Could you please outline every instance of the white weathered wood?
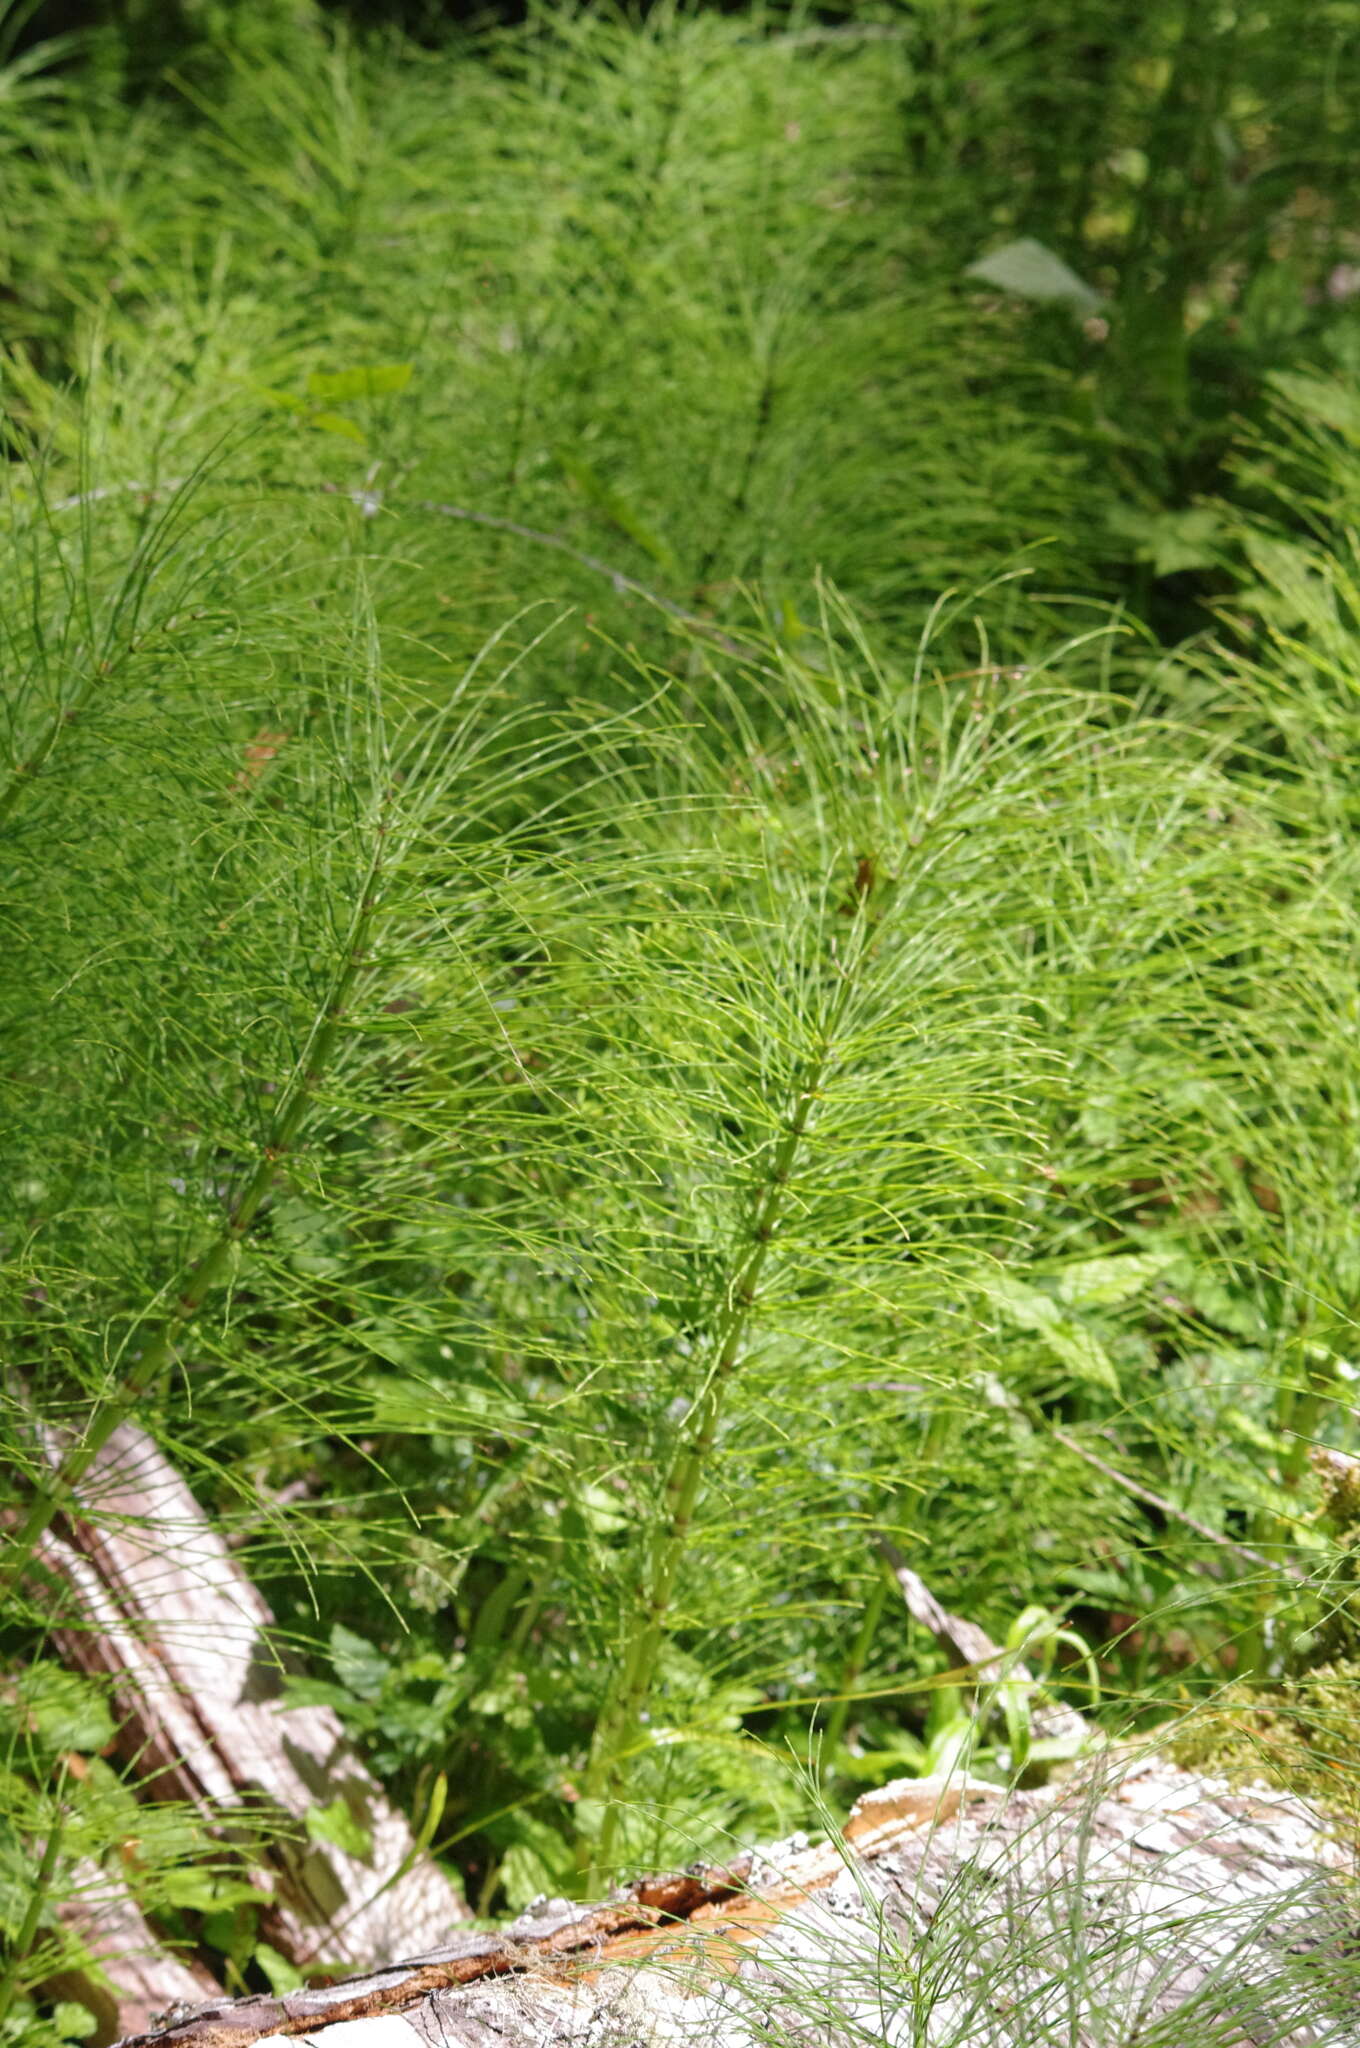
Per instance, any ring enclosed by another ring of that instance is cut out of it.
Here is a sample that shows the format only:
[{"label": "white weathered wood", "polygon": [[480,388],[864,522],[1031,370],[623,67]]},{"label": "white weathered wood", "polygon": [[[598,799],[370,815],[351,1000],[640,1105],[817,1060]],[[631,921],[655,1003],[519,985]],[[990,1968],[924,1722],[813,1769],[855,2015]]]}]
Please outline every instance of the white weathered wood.
[{"label": "white weathered wood", "polygon": [[1123,2048],[1135,2041],[1218,2043],[1225,2048],[1360,2048],[1360,1981],[1347,1949],[1358,1912],[1345,1854],[1307,1807],[1274,1790],[1236,1791],[1158,1760],[1109,1757],[1066,1785],[1010,1794],[975,1782],[903,1781],[860,1802],[841,1845],[763,1851],[734,1868],[647,1881],[595,1912],[551,1903],[498,1936],[463,1935],[437,1953],[323,1989],[215,2006],[148,2040],[160,2048],[282,2048],[302,2040],[321,2048],[661,2048],[754,2048],[771,2042],[854,2048]]},{"label": "white weathered wood", "polygon": [[[356,1757],[333,1710],[325,1706],[285,1707],[280,1703],[281,1675],[269,1635],[273,1618],[184,1483],[145,1433],[125,1424],[116,1430],[79,1485],[80,1517],[71,1517],[77,1551],[53,1536],[42,1545],[41,1562],[63,1583],[71,1608],[55,1636],[62,1654],[81,1667],[113,1676],[123,1716],[122,1751],[150,1793],[190,1798],[217,1822],[260,1804],[292,1823],[292,1841],[276,1846],[277,1894],[266,1915],[265,1937],[295,1963],[361,1968],[412,1943],[435,1944],[467,1918],[467,1907],[452,1882],[427,1856],[416,1857],[409,1827]],[[361,1856],[305,1839],[301,1823],[308,1809],[342,1799],[369,1835],[370,1850]]]}]

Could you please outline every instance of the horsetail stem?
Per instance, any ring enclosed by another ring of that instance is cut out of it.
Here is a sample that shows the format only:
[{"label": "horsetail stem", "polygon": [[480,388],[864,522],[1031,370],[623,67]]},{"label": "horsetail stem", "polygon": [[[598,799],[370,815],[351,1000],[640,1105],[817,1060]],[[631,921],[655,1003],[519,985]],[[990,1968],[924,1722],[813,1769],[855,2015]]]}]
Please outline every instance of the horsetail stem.
[{"label": "horsetail stem", "polygon": [[[585,1781],[587,1799],[605,1804],[599,1835],[589,1859],[592,1880],[608,1870],[617,1834],[620,1796],[627,1759],[642,1722],[664,1639],[677,1576],[684,1558],[699,1494],[721,1423],[727,1392],[740,1364],[761,1281],[788,1198],[788,1188],[816,1101],[821,1095],[854,976],[837,961],[838,985],[817,1049],[794,1092],[784,1130],[771,1155],[767,1173],[752,1202],[733,1270],[714,1323],[709,1351],[714,1361],[687,1417],[685,1428],[673,1454],[662,1495],[662,1515],[648,1549],[629,1632],[616,1675],[596,1725]],[[857,889],[852,940],[855,961],[862,956],[866,925],[866,892]]]},{"label": "horsetail stem", "polygon": [[310,1096],[332,1058],[340,1027],[367,954],[367,943],[377,905],[387,824],[387,799],[378,814],[372,845],[348,929],[325,1000],[315,1012],[253,1172],[212,1243],[189,1266],[168,1310],[161,1318],[119,1386],[89,1414],[83,1431],[46,1478],[38,1483],[27,1513],[0,1560],[0,1599],[7,1598],[18,1585],[39,1543],[121,1422],[158,1380],[176,1345],[230,1265],[235,1249],[249,1230],[273,1182],[278,1164],[293,1149]]}]

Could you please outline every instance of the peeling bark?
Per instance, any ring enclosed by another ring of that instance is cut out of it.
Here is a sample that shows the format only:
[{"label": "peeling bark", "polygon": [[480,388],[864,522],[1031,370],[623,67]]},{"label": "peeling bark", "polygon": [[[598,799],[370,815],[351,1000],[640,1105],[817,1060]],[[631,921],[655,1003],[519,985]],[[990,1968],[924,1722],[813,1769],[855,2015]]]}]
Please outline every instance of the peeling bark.
[{"label": "peeling bark", "polygon": [[840,1846],[793,1844],[740,1859],[733,1866],[644,1881],[596,1910],[547,1901],[499,1934],[464,1934],[444,1947],[370,1975],[289,1995],[209,2006],[133,2048],[268,2048],[315,2037],[319,2048],[608,2048],[684,2042],[691,2048],[756,2048],[756,2043],[889,2044],[903,2048],[1100,2048],[1136,2040],[1221,2042],[1224,2048],[1360,2048],[1360,1983],[1352,1937],[1358,1915],[1346,1852],[1299,1801],[1263,1788],[1240,1793],[1157,1759],[1107,1758],[1063,1785],[1013,1794],[973,1780],[898,1781],[858,1803]]},{"label": "peeling bark", "polygon": [[[889,1539],[880,1534],[877,1544],[896,1580],[911,1618],[932,1634],[943,1649],[961,1664],[973,1666],[977,1681],[985,1682],[1003,1677],[1030,1688],[1036,1684],[1029,1666],[994,1641],[982,1627],[945,1609],[925,1581],[909,1565]],[[1037,1738],[1061,1741],[1081,1746],[1092,1737],[1092,1727],[1079,1712],[1061,1702],[1039,1700],[1032,1709],[1033,1732]]]}]

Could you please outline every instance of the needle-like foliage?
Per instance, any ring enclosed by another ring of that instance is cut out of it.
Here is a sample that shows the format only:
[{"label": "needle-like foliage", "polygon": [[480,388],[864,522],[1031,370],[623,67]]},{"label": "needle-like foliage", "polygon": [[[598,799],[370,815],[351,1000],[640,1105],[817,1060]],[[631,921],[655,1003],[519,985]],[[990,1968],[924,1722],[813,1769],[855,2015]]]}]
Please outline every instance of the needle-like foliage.
[{"label": "needle-like foliage", "polygon": [[[1229,1676],[1281,1682],[1346,1623],[1353,1594],[1309,1480],[1309,1450],[1348,1442],[1354,1279],[1354,584],[1355,408],[1334,380],[1277,376],[1278,418],[1242,446],[1234,509],[1189,508],[1216,581],[1221,637],[1165,652],[1108,605],[1109,501],[1080,412],[1055,402],[1042,316],[966,285],[921,111],[922,24],[862,34],[659,8],[642,25],[566,8],[438,52],[353,37],[264,5],[185,54],[170,97],[22,60],[0,105],[14,299],[0,604],[6,1163],[0,1230],[8,1654],[40,1673],[4,1695],[8,1999],[61,1959],[53,1910],[128,1827],[106,1703],[58,1671],[34,1559],[116,1424],[130,1416],[162,1441],[272,1601],[293,1699],[325,1698],[409,1807],[448,1781],[440,1840],[484,1911],[808,1820],[808,1790],[780,1758],[821,1759],[828,1797],[962,1755],[997,1775],[1048,1764],[1015,1687],[973,1712],[882,1576],[882,1533],[963,1613],[1044,1649],[1048,1684],[1146,1718]],[[200,1822],[166,1814],[137,1879],[161,1925],[212,1953],[211,1918],[176,1910],[165,1872],[206,1854]],[[1033,75],[985,10],[949,58],[962,85],[985,48]],[[1181,574],[1187,533],[1143,522],[1140,545]],[[958,138],[991,198],[1009,150]]]}]

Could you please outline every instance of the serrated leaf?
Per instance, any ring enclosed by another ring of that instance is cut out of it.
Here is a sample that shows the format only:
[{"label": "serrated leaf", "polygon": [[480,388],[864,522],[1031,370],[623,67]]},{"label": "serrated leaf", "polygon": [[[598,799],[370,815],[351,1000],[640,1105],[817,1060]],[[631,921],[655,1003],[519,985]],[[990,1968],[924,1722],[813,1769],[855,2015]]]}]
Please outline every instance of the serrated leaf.
[{"label": "serrated leaf", "polygon": [[1100,294],[1077,275],[1057,254],[1035,239],[1026,237],[1009,243],[970,264],[964,274],[1035,303],[1062,303],[1087,316],[1099,310],[1104,302]]},{"label": "serrated leaf", "polygon": [[1118,1305],[1131,1299],[1176,1264],[1176,1254],[1169,1252],[1147,1252],[1096,1258],[1078,1262],[1063,1269],[1057,1283],[1057,1298],[1067,1306],[1077,1308],[1100,1308]]},{"label": "serrated leaf", "polygon": [[331,402],[345,402],[404,390],[410,381],[414,366],[410,361],[403,363],[365,366],[337,372],[314,372],[307,377],[307,390],[310,397]]},{"label": "serrated leaf", "polygon": [[1219,1420],[1238,1438],[1271,1459],[1278,1459],[1282,1452],[1282,1441],[1261,1423],[1239,1408],[1230,1406],[1219,1410]]}]

